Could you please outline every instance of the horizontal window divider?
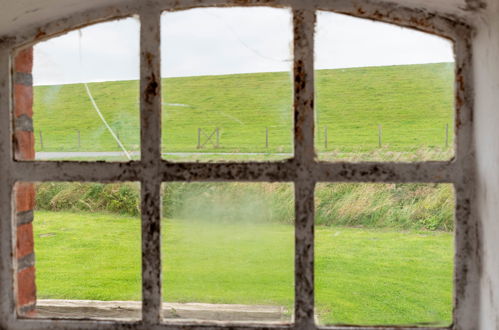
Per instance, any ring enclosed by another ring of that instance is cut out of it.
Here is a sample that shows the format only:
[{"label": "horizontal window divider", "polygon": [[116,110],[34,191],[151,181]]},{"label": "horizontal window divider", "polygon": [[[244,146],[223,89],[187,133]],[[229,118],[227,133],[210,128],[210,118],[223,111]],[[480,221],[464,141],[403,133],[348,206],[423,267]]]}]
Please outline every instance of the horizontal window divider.
[{"label": "horizontal window divider", "polygon": [[319,326],[315,328],[318,330],[449,330],[451,327],[431,327],[409,326],[405,327],[403,326],[364,326],[366,327],[358,326],[360,327],[352,326]]},{"label": "horizontal window divider", "polygon": [[235,162],[219,163],[196,163],[192,162],[180,163],[175,163],[163,162],[161,169],[162,181],[238,181],[271,182],[290,182],[295,180],[297,165],[291,160],[280,162],[249,162],[239,163]]},{"label": "horizontal window divider", "polygon": [[32,182],[45,181],[96,181],[105,182],[128,181],[139,181],[142,173],[142,163],[138,161],[134,161],[126,163],[98,162],[82,162],[60,161],[52,161],[48,162],[42,161],[27,161],[25,162],[13,162],[12,172],[16,181]]},{"label": "horizontal window divider", "polygon": [[430,161],[426,162],[399,163],[397,162],[361,162],[357,163],[345,162],[334,162],[336,163],[320,162],[316,163],[313,174],[317,182],[371,182],[416,183],[420,182],[425,183],[450,183],[455,182],[458,178],[456,174],[456,163],[449,161]]},{"label": "horizontal window divider", "polygon": [[[458,182],[459,178],[455,163],[451,161],[433,161],[408,163],[386,162],[316,162],[303,166],[293,160],[278,162],[253,162],[199,163],[195,162],[173,163],[161,160],[158,180],[165,182],[215,181],[295,182],[300,178],[306,178],[319,182],[398,182],[449,183]],[[24,161],[22,162],[13,162],[12,172],[16,181],[88,181],[116,182],[123,181],[140,181],[144,171],[148,166],[147,162],[133,161],[125,163],[99,162],[46,161]]]},{"label": "horizontal window divider", "polygon": [[[12,326],[20,330],[29,330],[36,329],[42,330],[46,329],[91,330],[105,330],[109,329],[116,330],[150,330],[152,325],[139,321],[132,322],[118,321],[79,319],[18,319],[13,322]],[[161,330],[159,329],[170,330],[221,330],[225,329],[230,330],[288,330],[295,329],[295,326],[291,324],[268,324],[241,322],[238,323],[234,322],[173,322],[169,323],[163,323],[155,325],[152,329]],[[354,330],[357,328],[349,328]]]},{"label": "horizontal window divider", "polygon": [[[70,320],[60,319],[23,319],[14,321],[16,329],[22,330],[41,329],[39,330],[50,329],[66,329],[70,330],[74,329],[83,330],[89,329],[104,330],[110,329],[115,330],[143,330],[150,329],[150,325],[139,322],[110,321],[102,320],[74,319]],[[241,324],[225,322],[211,322],[179,323],[163,323],[155,326],[154,329],[175,330],[221,330],[225,329],[229,330],[287,330],[296,329],[295,325],[289,324],[253,324],[249,323]],[[320,330],[448,330],[450,327],[446,327],[390,326],[382,327],[370,326],[316,326],[315,329]]]}]

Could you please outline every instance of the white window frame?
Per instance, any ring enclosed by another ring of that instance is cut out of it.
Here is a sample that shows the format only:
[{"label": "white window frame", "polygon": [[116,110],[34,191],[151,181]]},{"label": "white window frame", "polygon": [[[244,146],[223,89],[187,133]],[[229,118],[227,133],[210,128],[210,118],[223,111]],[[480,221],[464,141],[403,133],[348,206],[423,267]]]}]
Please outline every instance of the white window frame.
[{"label": "white window frame", "polygon": [[[455,186],[456,212],[454,288],[454,305],[452,329],[473,329],[479,327],[478,314],[474,312],[479,300],[479,288],[472,278],[478,278],[480,261],[477,244],[479,226],[473,189],[475,177],[472,116],[471,41],[472,28],[465,22],[445,15],[383,2],[360,2],[344,0],[178,0],[151,0],[93,9],[42,25],[17,31],[16,35],[0,37],[0,307],[0,327],[7,329],[235,329],[371,329],[367,327],[318,326],[314,319],[314,190],[316,182],[363,182],[398,183],[419,182],[451,183]],[[293,13],[294,51],[294,158],[272,162],[178,163],[169,162],[161,158],[160,14],[165,10],[169,11],[218,6],[263,6],[291,8]],[[317,10],[330,11],[394,24],[419,30],[449,39],[454,43],[455,61],[455,157],[450,161],[396,162],[328,162],[316,161],[314,153],[314,30]],[[176,181],[208,181],[293,182],[295,187],[295,299],[294,322],[278,324],[253,324],[223,322],[193,323],[167,323],[161,319],[161,258],[160,253],[161,183]],[[13,188],[16,182],[61,181],[87,181],[110,182],[135,181],[141,182],[142,241],[142,319],[135,322],[63,319],[24,319],[16,316],[14,272],[16,266],[13,258],[15,230],[13,223]],[[141,160],[122,163],[55,161],[16,161],[13,156],[12,95],[12,61],[16,50],[83,26],[138,14],[141,22],[140,43],[140,70]],[[414,329],[394,326],[382,329]]]}]

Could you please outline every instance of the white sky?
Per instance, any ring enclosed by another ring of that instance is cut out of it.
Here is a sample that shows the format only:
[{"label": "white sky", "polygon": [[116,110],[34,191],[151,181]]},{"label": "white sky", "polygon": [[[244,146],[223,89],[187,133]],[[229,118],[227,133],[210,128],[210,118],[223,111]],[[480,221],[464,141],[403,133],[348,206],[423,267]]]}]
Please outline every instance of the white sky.
[{"label": "white sky", "polygon": [[[163,14],[161,47],[162,59],[162,77],[168,77],[256,72],[286,71],[291,69],[291,50],[292,36],[291,13],[288,9],[259,8],[221,8],[195,9],[179,12],[170,12]],[[453,62],[452,44],[447,40],[420,32],[391,25],[330,13],[320,12],[317,19],[315,49],[315,65],[317,69],[441,62]],[[40,43],[35,46],[34,85],[60,84],[89,81],[131,80],[139,78],[139,21],[135,17],[123,20],[98,24]]]}]

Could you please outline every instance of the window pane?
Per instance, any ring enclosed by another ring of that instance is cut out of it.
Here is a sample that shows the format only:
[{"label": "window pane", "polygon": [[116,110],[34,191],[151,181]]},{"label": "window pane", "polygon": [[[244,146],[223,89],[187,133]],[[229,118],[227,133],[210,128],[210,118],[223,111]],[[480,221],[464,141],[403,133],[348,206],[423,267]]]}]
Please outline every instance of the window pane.
[{"label": "window pane", "polygon": [[[34,313],[19,312],[20,316],[35,317],[121,319],[141,319],[141,224],[139,211],[140,188],[138,183],[114,183],[110,184],[92,183],[47,182],[45,183],[19,183],[16,188],[17,202],[17,261],[19,272],[34,271],[36,280],[36,308]],[[33,279],[27,278],[23,275],[18,277],[18,289],[21,299],[29,289]],[[33,205],[33,195],[36,200],[36,208],[33,212],[28,205]],[[26,258],[32,258],[34,265],[27,265]],[[33,252],[34,241],[34,257],[29,255]],[[31,189],[36,195],[28,193]]]},{"label": "window pane", "polygon": [[33,127],[37,160],[96,160],[125,161],[139,157],[140,143],[139,98],[139,21],[133,17],[121,20],[97,24],[36,44],[34,50],[33,80],[34,84]]},{"label": "window pane", "polygon": [[192,319],[196,320],[290,322],[293,309],[294,289],[293,285],[294,239],[294,197],[292,184],[248,183],[170,183],[164,185],[163,209],[165,213],[163,221],[163,274],[164,316],[168,321]]},{"label": "window pane", "polygon": [[316,185],[315,269],[316,279],[315,285],[317,318],[320,324],[397,325],[447,326],[452,323],[453,264],[454,194],[453,187],[448,184],[405,184],[338,183]]},{"label": "window pane", "polygon": [[326,12],[319,12],[317,22],[316,45],[316,135],[315,146],[320,159],[330,161],[339,160],[368,161],[372,160],[395,161],[448,160],[454,155],[454,134],[454,63],[451,43],[442,38],[393,25]]},{"label": "window pane", "polygon": [[291,56],[290,47],[292,38],[291,15],[289,10],[270,8],[205,8],[174,12],[165,12],[162,17],[162,38],[163,116],[163,156],[172,161],[270,160],[290,158],[292,151],[292,111]]}]

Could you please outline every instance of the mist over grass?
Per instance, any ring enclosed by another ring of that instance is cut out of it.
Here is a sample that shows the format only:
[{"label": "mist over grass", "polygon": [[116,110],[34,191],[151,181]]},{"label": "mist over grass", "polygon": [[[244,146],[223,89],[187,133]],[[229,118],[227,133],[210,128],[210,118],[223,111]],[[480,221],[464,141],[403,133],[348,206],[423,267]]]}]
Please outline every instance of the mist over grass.
[{"label": "mist over grass", "polygon": [[169,218],[183,219],[185,221],[228,223],[236,222],[253,224],[258,223],[271,223],[294,224],[294,193],[293,184],[279,183],[170,183],[163,185],[163,207],[164,215]]}]

